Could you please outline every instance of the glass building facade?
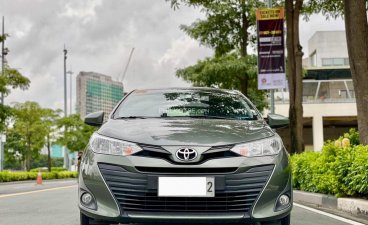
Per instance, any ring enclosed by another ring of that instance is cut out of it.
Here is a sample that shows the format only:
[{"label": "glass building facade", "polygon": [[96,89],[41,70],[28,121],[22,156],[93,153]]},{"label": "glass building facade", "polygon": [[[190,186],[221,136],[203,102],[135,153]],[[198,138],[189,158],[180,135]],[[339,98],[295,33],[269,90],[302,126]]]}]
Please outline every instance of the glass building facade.
[{"label": "glass building facade", "polygon": [[124,93],[123,89],[123,85],[121,82],[113,81],[111,77],[105,75],[92,72],[80,72],[77,78],[77,110],[83,119],[87,114],[98,111],[105,111],[105,120],[108,116],[117,103],[123,98]]}]

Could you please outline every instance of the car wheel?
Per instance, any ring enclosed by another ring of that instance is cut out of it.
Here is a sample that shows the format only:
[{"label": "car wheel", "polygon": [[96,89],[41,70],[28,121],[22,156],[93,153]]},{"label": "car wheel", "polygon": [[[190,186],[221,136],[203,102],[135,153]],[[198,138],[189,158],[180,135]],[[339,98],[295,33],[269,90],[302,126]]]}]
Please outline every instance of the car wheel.
[{"label": "car wheel", "polygon": [[285,217],[280,220],[274,221],[262,222],[261,225],[290,225],[290,215],[289,215]]}]

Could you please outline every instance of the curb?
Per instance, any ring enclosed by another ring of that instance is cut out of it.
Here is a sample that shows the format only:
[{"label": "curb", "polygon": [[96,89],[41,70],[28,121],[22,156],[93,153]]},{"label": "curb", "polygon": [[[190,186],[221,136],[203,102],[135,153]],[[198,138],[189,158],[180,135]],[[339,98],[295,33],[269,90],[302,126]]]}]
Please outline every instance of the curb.
[{"label": "curb", "polygon": [[[5,182],[0,182],[0,186],[3,185],[7,185],[20,184],[35,183],[35,180],[23,180],[19,181],[15,181]],[[51,179],[43,180],[44,183],[55,182],[69,181],[78,180],[78,178],[65,178],[61,179]]]},{"label": "curb", "polygon": [[334,196],[322,194],[306,192],[302,191],[294,190],[293,193],[293,199],[295,202],[304,203],[318,207],[323,208],[343,211],[351,214],[357,216],[361,216],[368,219],[368,200],[359,199],[351,198],[337,198]]},{"label": "curb", "polygon": [[368,218],[368,200],[357,199],[349,198],[338,198],[337,208],[340,210],[354,214],[360,216],[360,215],[365,216]]}]

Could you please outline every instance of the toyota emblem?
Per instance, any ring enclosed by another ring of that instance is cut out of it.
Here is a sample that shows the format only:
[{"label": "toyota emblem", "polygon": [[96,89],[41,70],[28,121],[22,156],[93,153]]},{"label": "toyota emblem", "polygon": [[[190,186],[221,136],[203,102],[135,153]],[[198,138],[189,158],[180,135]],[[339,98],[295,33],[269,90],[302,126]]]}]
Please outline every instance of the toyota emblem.
[{"label": "toyota emblem", "polygon": [[177,149],[176,156],[177,158],[182,161],[187,162],[192,161],[197,158],[198,154],[196,150],[188,148],[182,148],[178,150]]}]

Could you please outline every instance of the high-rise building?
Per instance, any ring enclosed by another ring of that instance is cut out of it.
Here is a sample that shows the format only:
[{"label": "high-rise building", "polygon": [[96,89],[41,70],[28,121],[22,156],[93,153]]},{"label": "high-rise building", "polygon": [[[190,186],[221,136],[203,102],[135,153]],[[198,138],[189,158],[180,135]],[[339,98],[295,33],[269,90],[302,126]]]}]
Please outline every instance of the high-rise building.
[{"label": "high-rise building", "polygon": [[123,98],[123,84],[117,81],[113,81],[111,77],[109,76],[93,72],[80,72],[77,77],[77,111],[83,119],[87,114],[94,112],[101,111],[105,111],[105,120],[108,116],[117,103]]}]

